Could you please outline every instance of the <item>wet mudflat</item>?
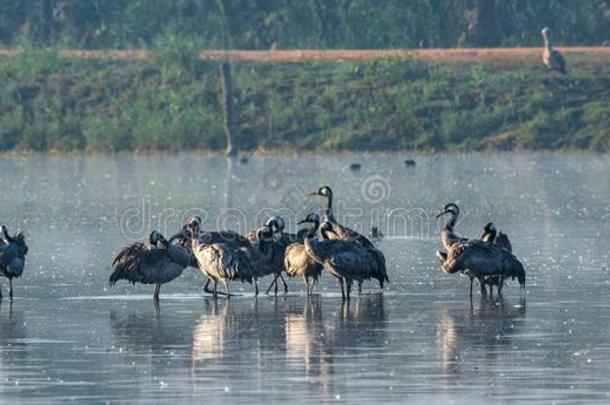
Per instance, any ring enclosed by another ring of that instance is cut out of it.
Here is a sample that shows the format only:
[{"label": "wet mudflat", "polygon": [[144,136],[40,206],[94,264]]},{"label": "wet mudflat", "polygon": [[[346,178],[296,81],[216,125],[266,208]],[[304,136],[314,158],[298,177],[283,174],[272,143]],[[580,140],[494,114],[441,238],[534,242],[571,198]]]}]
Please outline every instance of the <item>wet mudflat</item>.
[{"label": "wet mudflat", "polygon": [[[25,229],[30,250],[24,278],[15,281],[15,300],[0,302],[0,392],[2,403],[97,402],[166,402],[239,401],[245,403],[272,402],[395,402],[408,399],[438,403],[476,403],[524,401],[606,403],[610,398],[610,261],[607,248],[610,241],[609,183],[610,161],[603,155],[458,155],[416,156],[417,167],[405,167],[403,155],[369,154],[316,157],[277,156],[251,159],[247,165],[229,164],[224,158],[211,156],[133,157],[8,157],[0,159],[0,186],[4,191],[0,223]],[[107,282],[112,258],[119,248],[155,228],[170,235],[190,213],[201,215],[207,228],[226,227],[242,231],[252,229],[272,212],[284,215],[290,228],[308,212],[321,207],[324,201],[304,194],[325,183],[334,187],[339,221],[362,231],[378,225],[386,237],[377,244],[386,255],[391,283],[382,295],[372,282],[348,303],[342,303],[337,283],[325,273],[314,297],[306,298],[302,280],[291,279],[288,296],[253,298],[251,285],[235,283],[233,290],[241,295],[216,302],[202,293],[204,279],[195,268],[161,289],[160,307],[153,306],[151,286],[121,284],[109,289]],[[525,292],[510,282],[502,296],[482,298],[477,291],[470,302],[466,278],[441,274],[433,251],[440,248],[438,233],[441,224],[434,217],[444,202],[459,202],[463,215],[457,230],[467,236],[478,237],[489,220],[510,235],[516,255],[524,262],[528,278]],[[348,170],[354,161],[363,164],[358,172]],[[6,280],[0,279],[6,297]]]}]

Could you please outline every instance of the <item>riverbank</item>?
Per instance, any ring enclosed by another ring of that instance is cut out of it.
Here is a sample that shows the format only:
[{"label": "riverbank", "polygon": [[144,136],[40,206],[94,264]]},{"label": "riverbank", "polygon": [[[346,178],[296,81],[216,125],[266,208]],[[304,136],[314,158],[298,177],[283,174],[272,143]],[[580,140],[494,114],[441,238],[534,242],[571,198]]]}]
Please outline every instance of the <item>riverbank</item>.
[{"label": "riverbank", "polygon": [[[529,54],[501,57],[460,58],[456,56],[429,60],[399,57],[372,60],[273,62],[235,62],[233,74],[236,117],[239,128],[237,143],[241,150],[260,151],[410,150],[439,151],[492,150],[553,150],[570,149],[608,151],[610,143],[610,54],[568,54],[570,74],[565,76],[548,72],[540,67],[538,56]],[[225,143],[219,102],[220,88],[217,62],[200,60],[184,50],[169,50],[144,60],[90,60],[61,58],[55,53],[31,49],[15,55],[0,58],[0,151],[81,152],[223,150]]]}]

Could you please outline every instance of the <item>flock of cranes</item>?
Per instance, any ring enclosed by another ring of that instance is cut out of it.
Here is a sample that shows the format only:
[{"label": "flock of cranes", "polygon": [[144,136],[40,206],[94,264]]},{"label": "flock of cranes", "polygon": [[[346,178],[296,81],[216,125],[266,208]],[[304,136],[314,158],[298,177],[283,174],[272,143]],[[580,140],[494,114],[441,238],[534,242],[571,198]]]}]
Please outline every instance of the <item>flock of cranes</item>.
[{"label": "flock of cranes", "polygon": [[[308,297],[312,295],[324,270],[338,281],[343,300],[349,300],[353,284],[357,283],[359,294],[365,281],[376,280],[381,288],[390,280],[387,273],[385,256],[367,237],[339,223],[334,214],[332,188],[325,186],[309,194],[326,198],[322,218],[314,212],[298,223],[309,225],[294,234],[285,232],[285,222],[280,216],[273,216],[261,227],[244,235],[229,230],[209,231],[202,230],[202,219],[197,216],[190,217],[181,229],[168,240],[154,229],[145,241],[135,243],[122,249],[112,263],[113,268],[109,280],[111,286],[122,279],[135,284],[155,284],[154,299],[158,302],[161,286],[179,277],[187,267],[196,267],[208,278],[204,290],[216,298],[220,295],[231,297],[229,285],[234,280],[253,284],[255,296],[259,294],[258,279],[273,275],[273,280],[266,292],[273,288],[277,296],[280,281],[286,294],[289,289],[283,274],[290,278],[299,277],[304,280]],[[475,279],[479,281],[482,295],[487,295],[487,285],[491,294],[495,285],[500,295],[506,280],[516,278],[521,286],[525,287],[525,272],[522,265],[512,252],[512,247],[507,235],[497,231],[493,223],[486,224],[481,238],[470,239],[459,236],[455,230],[460,211],[455,203],[446,204],[437,217],[448,215],[448,219],[441,233],[441,243],[447,251],[437,253],[442,270],[447,274],[460,273],[470,279],[470,297]],[[9,280],[10,298],[13,298],[12,279],[22,275],[28,250],[23,233],[19,232],[11,236],[5,226],[0,226],[0,274]],[[218,291],[218,284],[224,285],[224,292]]]},{"label": "flock of cranes", "polygon": [[[203,231],[201,217],[190,217],[180,231],[167,240],[157,231],[152,231],[146,242],[139,242],[123,248],[114,260],[110,282],[111,286],[119,280],[126,280],[132,283],[155,284],[154,299],[159,300],[160,286],[180,276],[186,267],[197,267],[208,279],[204,289],[216,298],[220,295],[231,297],[230,282],[237,281],[252,283],[255,295],[259,295],[258,280],[266,276],[274,276],[267,293],[274,287],[277,295],[279,282],[283,283],[284,293],[289,290],[283,275],[301,277],[305,282],[308,296],[312,295],[322,273],[327,272],[339,282],[343,300],[349,300],[355,282],[360,294],[364,281],[376,280],[382,290],[389,280],[384,254],[365,236],[339,223],[334,215],[332,188],[324,186],[309,195],[323,196],[327,200],[322,217],[311,212],[299,224],[309,225],[295,234],[284,232],[285,222],[281,217],[274,216],[256,230],[243,235],[233,231]],[[492,292],[495,285],[500,295],[506,280],[517,278],[521,285],[525,286],[525,272],[521,264],[512,253],[512,248],[507,236],[497,230],[492,223],[486,224],[481,239],[466,239],[456,234],[455,229],[459,214],[458,206],[452,203],[446,205],[440,215],[451,215],[441,234],[441,241],[447,252],[437,252],[443,271],[450,274],[458,272],[470,278],[470,295],[475,277],[480,282],[482,294],[487,294],[487,284]],[[220,283],[225,291],[217,290]]]}]

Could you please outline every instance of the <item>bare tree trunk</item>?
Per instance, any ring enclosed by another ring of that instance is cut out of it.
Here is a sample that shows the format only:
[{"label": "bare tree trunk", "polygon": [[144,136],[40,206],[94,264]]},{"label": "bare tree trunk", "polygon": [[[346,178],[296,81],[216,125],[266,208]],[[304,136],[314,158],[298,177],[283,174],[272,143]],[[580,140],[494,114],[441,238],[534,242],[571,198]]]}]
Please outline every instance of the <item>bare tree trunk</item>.
[{"label": "bare tree trunk", "polygon": [[222,101],[223,123],[226,135],[226,144],[227,142],[226,153],[229,156],[236,156],[238,152],[237,146],[232,142],[237,133],[234,117],[233,100],[233,91],[231,71],[229,61],[222,62],[220,69],[220,73],[222,93]]}]

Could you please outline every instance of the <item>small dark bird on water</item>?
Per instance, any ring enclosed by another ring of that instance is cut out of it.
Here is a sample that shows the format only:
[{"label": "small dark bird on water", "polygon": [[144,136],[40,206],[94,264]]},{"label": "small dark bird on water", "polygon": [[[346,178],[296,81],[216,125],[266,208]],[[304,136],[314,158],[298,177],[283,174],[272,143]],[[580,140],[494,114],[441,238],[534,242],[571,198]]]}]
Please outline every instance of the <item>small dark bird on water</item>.
[{"label": "small dark bird on water", "polygon": [[239,156],[239,163],[243,164],[247,164],[249,161],[249,156],[247,155],[241,154],[243,155]]},{"label": "small dark bird on water", "polygon": [[404,161],[405,165],[408,167],[415,167],[416,165],[416,164],[415,160],[411,159],[408,159]]},{"label": "small dark bird on water", "polygon": [[352,163],[350,166],[350,170],[355,171],[359,171],[361,168],[362,167],[360,163]]},{"label": "small dark bird on water", "polygon": [[370,239],[377,240],[381,239],[385,236],[384,235],[379,229],[377,226],[373,226],[370,231],[369,234]]}]

